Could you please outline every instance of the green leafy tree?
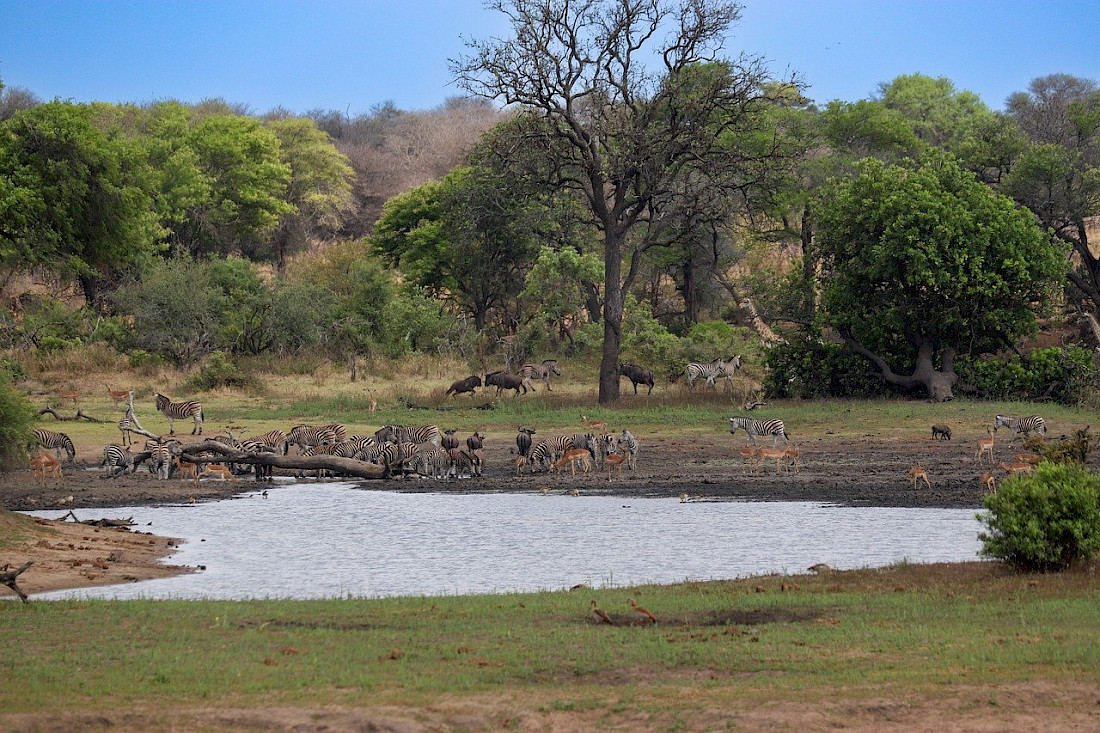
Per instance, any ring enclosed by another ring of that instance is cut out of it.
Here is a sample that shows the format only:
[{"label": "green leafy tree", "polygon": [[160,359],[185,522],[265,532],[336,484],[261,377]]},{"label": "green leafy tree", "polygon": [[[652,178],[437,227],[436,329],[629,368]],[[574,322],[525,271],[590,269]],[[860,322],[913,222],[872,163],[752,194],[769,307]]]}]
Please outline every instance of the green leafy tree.
[{"label": "green leafy tree", "polygon": [[271,251],[270,256],[280,270],[285,269],[287,256],[307,247],[309,237],[320,231],[330,231],[338,229],[352,206],[352,184],[354,173],[345,156],[336,149],[326,133],[318,129],[312,120],[305,118],[290,118],[270,122],[266,125],[280,141],[281,158],[290,169],[290,177],[287,185],[286,200],[294,209],[283,215],[270,243]]},{"label": "green leafy tree", "polygon": [[[704,178],[731,195],[742,192],[766,169],[774,151],[732,150],[726,140],[761,126],[761,116],[772,98],[765,86],[767,72],[761,60],[744,56],[736,61],[714,61],[729,27],[740,17],[741,5],[717,0],[685,3],[675,8],[661,1],[594,0],[590,2],[500,0],[492,5],[508,17],[513,35],[468,43],[472,53],[451,63],[459,83],[472,94],[516,105],[532,121],[512,148],[542,152],[542,176],[549,188],[568,189],[584,200],[589,223],[601,233],[604,264],[603,343],[599,382],[599,402],[615,402],[621,393],[618,371],[625,295],[637,277],[644,251],[667,238],[668,230],[659,220],[664,206],[675,199],[692,177]],[[664,61],[659,74],[645,68],[651,58]],[[702,65],[708,65],[708,73],[694,73]]]},{"label": "green leafy tree", "polygon": [[53,101],[21,112],[0,125],[0,264],[8,269],[39,265],[80,283],[89,302],[96,303],[104,282],[114,279],[126,266],[152,250],[160,233],[147,189],[148,170],[139,148],[126,139],[106,135],[93,124],[93,110],[88,106]]},{"label": "green leafy tree", "polygon": [[1043,227],[1051,230],[1057,238],[1071,246],[1079,265],[1068,271],[1068,278],[1085,302],[1084,312],[1090,317],[1096,336],[1100,340],[1100,326],[1096,320],[1100,313],[1100,260],[1089,240],[1089,221],[1100,213],[1100,90],[1094,81],[1060,74],[1034,79],[1028,91],[1011,95],[1008,104],[1008,113],[1026,137],[1028,144],[1004,182],[1004,191],[1035,213]]},{"label": "green leafy tree", "polygon": [[[915,168],[888,166],[874,160],[863,161],[857,178],[833,183],[822,195],[815,209],[816,227],[823,265],[823,317],[852,348],[876,365],[887,382],[904,387],[922,386],[935,401],[951,399],[957,378],[953,361],[959,352],[992,351],[1035,329],[1034,304],[1048,302],[1064,273],[1065,255],[1036,225],[1030,213],[1015,206],[1008,198],[993,192],[949,157]],[[894,370],[909,366],[909,375]]]},{"label": "green leafy tree", "polygon": [[536,306],[537,317],[549,324],[564,338],[573,341],[573,329],[581,321],[586,299],[584,282],[597,282],[603,279],[603,264],[596,254],[583,255],[571,247],[558,250],[544,247],[526,276],[526,286],[520,297]]}]

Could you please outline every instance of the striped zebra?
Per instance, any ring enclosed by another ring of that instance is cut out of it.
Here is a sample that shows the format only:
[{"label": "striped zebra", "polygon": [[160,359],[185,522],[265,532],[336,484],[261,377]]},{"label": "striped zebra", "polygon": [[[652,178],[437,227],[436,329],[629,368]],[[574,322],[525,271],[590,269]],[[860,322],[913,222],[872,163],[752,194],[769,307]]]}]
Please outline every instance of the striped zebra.
[{"label": "striped zebra", "polygon": [[1005,427],[1013,430],[1017,434],[1030,435],[1031,432],[1038,432],[1041,436],[1045,436],[1046,430],[1045,420],[1040,416],[1036,415],[1019,418],[1001,415],[995,416],[993,431],[995,432],[1001,427]]},{"label": "striped zebra", "polygon": [[525,363],[521,368],[519,373],[523,380],[523,386],[533,391],[532,379],[537,379],[545,383],[547,391],[552,391],[550,381],[551,374],[562,376],[556,359],[548,359],[540,363]]},{"label": "striped zebra", "polygon": [[[263,435],[258,437],[244,440],[240,442],[240,450],[245,453],[252,455],[257,455],[265,453],[277,453],[279,448],[270,444],[263,439]],[[252,465],[256,477],[256,481],[273,480],[273,466],[258,463]]]},{"label": "striped zebra", "polygon": [[57,459],[60,460],[62,449],[66,452],[69,462],[75,464],[75,447],[71,438],[65,433],[57,432],[42,428],[38,428],[33,431],[34,438],[43,448],[52,449],[55,451]]},{"label": "striped zebra", "polygon": [[123,446],[129,446],[132,444],[133,440],[131,436],[132,430],[134,423],[132,413],[128,412],[117,424],[118,428],[122,434],[123,438]]},{"label": "striped zebra", "polygon": [[[309,457],[323,455],[332,455],[335,443],[325,443],[321,444],[304,446],[299,454],[299,457]],[[316,477],[318,480],[329,475],[328,469],[320,468],[316,468]],[[298,479],[304,477],[305,469],[299,469],[297,472]]]},{"label": "striped zebra", "polygon": [[450,455],[448,449],[437,448],[420,453],[416,458],[415,468],[418,473],[423,476],[430,476],[434,478],[441,479],[446,475],[450,468]]},{"label": "striped zebra", "polygon": [[194,427],[191,434],[202,434],[202,425],[204,417],[202,405],[196,401],[172,402],[170,398],[159,392],[155,394],[155,408],[169,420],[170,435],[174,434],[174,420],[179,419],[194,418]]},{"label": "striped zebra", "polygon": [[373,437],[356,435],[350,437],[346,440],[337,443],[332,454],[340,457],[353,458],[358,454],[378,445]]},{"label": "striped zebra", "polygon": [[598,442],[593,433],[588,433],[584,434],[576,433],[571,436],[572,442],[570,449],[583,449],[589,451],[594,463],[599,464],[598,455],[599,453]]},{"label": "striped zebra", "polygon": [[344,425],[334,423],[321,426],[322,429],[328,429],[332,431],[336,438],[336,443],[348,440],[348,435],[346,427]]},{"label": "striped zebra", "polygon": [[334,445],[338,442],[335,432],[327,427],[304,425],[297,425],[287,435],[287,445],[296,445],[303,450],[309,447],[325,445]]},{"label": "striped zebra", "polygon": [[436,447],[440,447],[440,430],[437,425],[430,424],[418,427],[396,426],[395,436],[397,443],[411,443],[416,444],[431,443]]},{"label": "striped zebra", "polygon": [[785,445],[789,444],[789,438],[782,421],[777,419],[763,420],[756,420],[744,417],[730,417],[730,433],[734,434],[738,429],[744,429],[755,446],[756,436],[773,435],[773,446],[777,445],[780,436],[784,439]]},{"label": "striped zebra", "polygon": [[574,449],[574,435],[560,435],[547,438],[539,442],[531,451],[529,459],[533,471],[536,466],[543,464],[548,468],[557,460],[569,450]]},{"label": "striped zebra", "polygon": [[384,467],[391,472],[402,470],[421,453],[431,450],[430,448],[424,448],[425,444],[419,444],[406,442],[398,443],[389,442],[379,446],[377,456],[373,462]]},{"label": "striped zebra", "polygon": [[289,446],[287,434],[280,430],[276,429],[258,436],[255,439],[274,449],[274,451],[283,455],[288,455]]},{"label": "striped zebra", "polygon": [[150,452],[150,458],[149,471],[164,481],[169,478],[172,467],[172,455],[171,444],[177,441],[163,442],[150,440],[145,443],[145,451]]},{"label": "striped zebra", "polygon": [[114,477],[126,472],[128,468],[132,474],[136,469],[134,461],[134,457],[129,448],[112,444],[107,446],[103,450],[103,461],[101,466],[111,471]]},{"label": "striped zebra", "polygon": [[450,468],[449,475],[459,479],[464,472],[468,477],[480,476],[482,465],[482,453],[481,449],[473,450],[459,448],[447,450],[450,460]]},{"label": "striped zebra", "polygon": [[618,446],[618,451],[626,454],[626,465],[632,470],[636,469],[637,463],[637,456],[639,452],[639,443],[633,434],[628,430],[624,429],[617,440]]},{"label": "striped zebra", "polygon": [[725,377],[727,384],[731,384],[735,372],[740,366],[740,356],[735,356],[727,361],[720,358],[708,364],[698,363],[693,362],[688,364],[685,371],[686,380],[690,391],[694,391],[694,382],[702,378],[716,390],[715,380],[720,377]]}]

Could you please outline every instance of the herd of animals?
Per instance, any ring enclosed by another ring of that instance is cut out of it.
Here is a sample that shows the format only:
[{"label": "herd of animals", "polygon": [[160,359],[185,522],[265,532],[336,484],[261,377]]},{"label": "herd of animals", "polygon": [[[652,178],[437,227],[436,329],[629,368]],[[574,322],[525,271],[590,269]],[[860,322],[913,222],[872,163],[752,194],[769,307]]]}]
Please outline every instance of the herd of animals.
[{"label": "herd of animals", "polygon": [[[247,440],[230,430],[212,440],[225,446],[222,452],[185,453],[182,442],[143,431],[134,414],[133,392],[112,390],[108,385],[108,393],[114,401],[127,401],[128,411],[118,424],[124,442],[104,447],[102,466],[113,476],[135,471],[142,463],[159,478],[166,479],[174,475],[195,480],[208,476],[233,481],[237,476],[255,473],[257,479],[271,479],[271,467],[260,462],[242,463],[240,457],[265,453],[287,455],[293,445],[299,456],[329,455],[376,464],[388,475],[415,474],[437,478],[482,475],[484,464],[483,437],[476,431],[461,444],[453,429],[441,431],[437,425],[414,426],[386,425],[371,435],[349,435],[343,424],[298,425],[285,432],[277,429]],[[609,482],[616,471],[636,468],[641,444],[629,430],[608,433],[606,421],[580,417],[585,432],[556,435],[536,440],[534,428],[520,427],[515,442],[513,465],[517,477],[526,467],[532,474],[540,470],[589,474],[595,467],[606,469]],[[782,420],[730,417],[729,433],[745,432],[751,442],[738,449],[744,470],[754,472],[774,460],[777,473],[799,468],[799,450],[790,440]],[[452,384],[445,394],[453,397],[483,386],[526,393],[537,378],[549,392],[551,375],[562,375],[555,359],[525,364],[517,375],[499,371],[487,374],[483,380],[475,374]],[[993,435],[1003,426],[1019,434],[1046,434],[1045,420],[1038,415],[1020,418],[998,415],[974,454],[981,467],[987,458],[991,467],[978,478],[983,489],[996,493]],[[43,448],[29,462],[41,482],[50,476],[62,480],[62,451],[71,463],[75,463],[75,446],[67,434],[42,428],[34,430],[35,441]],[[169,422],[169,436],[173,436],[175,420],[193,419],[192,435],[203,435],[203,406],[197,401],[175,402],[160,392],[155,395],[154,406]],[[691,390],[699,379],[713,387],[717,379],[731,379],[741,361],[735,355],[708,363],[690,363],[683,373]],[[633,363],[620,363],[617,371],[633,383],[653,389],[653,372]],[[1031,471],[1041,460],[1037,453],[1016,453],[1013,461],[998,464],[1008,474]],[[908,471],[912,486],[932,487],[927,471],[918,463]],[[932,440],[952,440],[951,428],[933,424]],[[150,437],[138,452],[134,450],[132,432]],[[773,436],[772,448],[757,445],[756,437]]]}]

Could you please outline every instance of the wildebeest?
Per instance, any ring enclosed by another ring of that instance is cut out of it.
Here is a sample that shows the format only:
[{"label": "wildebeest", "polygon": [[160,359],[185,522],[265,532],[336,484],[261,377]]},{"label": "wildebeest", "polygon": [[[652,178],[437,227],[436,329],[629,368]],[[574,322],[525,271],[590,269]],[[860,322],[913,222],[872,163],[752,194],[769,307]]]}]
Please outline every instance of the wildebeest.
[{"label": "wildebeest", "polygon": [[932,439],[934,440],[938,438],[945,440],[951,440],[952,434],[950,427],[937,424],[936,425],[932,425],[931,430]]},{"label": "wildebeest", "polygon": [[649,389],[647,394],[651,394],[654,386],[654,377],[651,371],[633,363],[626,362],[618,364],[618,372],[620,376],[625,376],[631,380],[634,388],[634,394],[637,394],[637,384],[647,385]]},{"label": "wildebeest", "polygon": [[511,389],[515,390],[514,396],[518,395],[521,388],[526,395],[528,389],[522,376],[508,373],[498,369],[498,371],[485,375],[484,383],[485,387],[496,386],[497,390],[496,395],[499,397],[503,389]]},{"label": "wildebeest", "polygon": [[532,436],[537,432],[533,429],[521,427],[516,437],[517,448],[520,456],[527,457],[530,452],[532,444]]},{"label": "wildebeest", "polygon": [[483,448],[483,436],[481,436],[479,432],[476,431],[465,440],[468,448],[471,452]]},{"label": "wildebeest", "polygon": [[445,450],[449,450],[460,447],[458,439],[455,435],[456,429],[446,429],[441,439],[441,447]]},{"label": "wildebeest", "polygon": [[471,375],[464,379],[454,382],[448,389],[445,394],[453,397],[459,394],[469,392],[473,397],[476,387],[482,386],[482,381],[480,377],[476,375]]}]

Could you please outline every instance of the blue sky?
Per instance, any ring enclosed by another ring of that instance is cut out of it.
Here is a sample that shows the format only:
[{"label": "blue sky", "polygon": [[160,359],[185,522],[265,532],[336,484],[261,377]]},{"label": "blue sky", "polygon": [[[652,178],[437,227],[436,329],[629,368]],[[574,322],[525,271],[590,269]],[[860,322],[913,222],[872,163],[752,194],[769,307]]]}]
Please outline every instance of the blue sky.
[{"label": "blue sky", "polygon": [[[76,101],[145,102],[169,97],[189,102],[219,96],[260,113],[279,105],[298,113],[317,108],[362,113],[388,100],[404,110],[430,109],[462,91],[451,84],[447,60],[464,53],[463,37],[483,38],[508,32],[503,15],[485,8],[479,0],[0,0],[0,79],[10,85],[26,87],[44,99],[62,98]],[[1002,109],[1005,98],[1039,76],[1061,72],[1100,81],[1100,6],[1090,0],[745,0],[743,16],[726,45],[728,57],[744,51],[765,56],[773,72],[797,71],[810,86],[808,96],[820,103],[835,99],[852,101],[874,95],[880,83],[911,72],[950,78],[958,88],[975,92],[993,109]]]}]

